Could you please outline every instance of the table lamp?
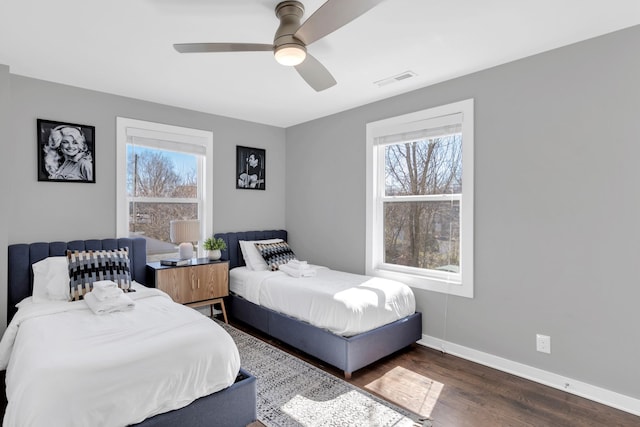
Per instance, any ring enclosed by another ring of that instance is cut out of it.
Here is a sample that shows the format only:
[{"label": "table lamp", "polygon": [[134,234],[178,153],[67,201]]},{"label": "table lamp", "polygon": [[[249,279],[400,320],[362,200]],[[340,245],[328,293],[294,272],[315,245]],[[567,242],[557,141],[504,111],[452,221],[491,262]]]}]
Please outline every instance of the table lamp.
[{"label": "table lamp", "polygon": [[192,242],[197,242],[200,238],[200,225],[199,220],[172,220],[170,223],[170,240],[174,243],[179,243],[179,251],[178,255],[180,259],[189,259],[193,257],[193,246]]}]

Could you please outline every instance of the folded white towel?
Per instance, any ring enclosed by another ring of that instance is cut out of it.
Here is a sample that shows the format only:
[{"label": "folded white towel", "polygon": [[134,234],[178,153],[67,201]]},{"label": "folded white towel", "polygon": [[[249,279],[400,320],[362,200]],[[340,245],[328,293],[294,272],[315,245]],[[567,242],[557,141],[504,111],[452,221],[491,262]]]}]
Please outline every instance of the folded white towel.
[{"label": "folded white towel", "polygon": [[84,299],[91,310],[98,315],[123,311],[128,311],[135,308],[135,301],[121,291],[119,296],[101,301],[95,295],[94,290],[84,295]]},{"label": "folded white towel", "polygon": [[291,260],[290,259],[286,265],[297,269],[305,269],[309,268],[309,266],[306,261],[302,261],[295,259]]},{"label": "folded white towel", "polygon": [[109,299],[116,298],[124,292],[120,289],[114,281],[108,280],[104,280],[102,281],[97,281],[92,284],[93,289],[92,292],[99,301],[103,301]]},{"label": "folded white towel", "polygon": [[299,278],[304,277],[312,277],[316,275],[316,270],[310,267],[302,268],[297,268],[287,265],[289,264],[279,265],[279,270],[284,272],[289,275],[293,277]]}]

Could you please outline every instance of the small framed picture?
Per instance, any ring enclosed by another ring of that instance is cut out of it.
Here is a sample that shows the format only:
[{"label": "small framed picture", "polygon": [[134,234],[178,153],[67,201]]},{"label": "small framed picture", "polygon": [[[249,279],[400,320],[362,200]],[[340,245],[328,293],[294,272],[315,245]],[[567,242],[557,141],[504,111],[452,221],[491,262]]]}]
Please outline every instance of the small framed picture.
[{"label": "small framed picture", "polygon": [[38,169],[38,181],[67,182],[95,183],[95,127],[93,126],[37,119]]},{"label": "small framed picture", "polygon": [[236,188],[240,189],[266,190],[266,153],[264,149],[236,146]]}]

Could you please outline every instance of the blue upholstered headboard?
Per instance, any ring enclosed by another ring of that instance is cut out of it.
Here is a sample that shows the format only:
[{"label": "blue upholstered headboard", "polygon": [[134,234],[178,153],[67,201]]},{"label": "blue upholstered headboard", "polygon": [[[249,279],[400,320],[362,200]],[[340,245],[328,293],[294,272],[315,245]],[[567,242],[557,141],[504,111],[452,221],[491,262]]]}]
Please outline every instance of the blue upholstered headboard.
[{"label": "blue upholstered headboard", "polygon": [[246,265],[243,258],[239,245],[239,240],[261,240],[279,238],[287,241],[287,230],[265,230],[263,231],[249,231],[239,232],[217,233],[213,237],[222,238],[225,242],[227,247],[228,248],[222,251],[222,259],[230,261],[229,268],[232,268]]},{"label": "blue upholstered headboard", "polygon": [[120,239],[84,240],[79,240],[67,242],[42,242],[27,244],[13,244],[8,246],[8,298],[7,319],[9,323],[17,311],[16,304],[32,294],[33,284],[33,277],[32,264],[51,256],[65,256],[67,249],[74,250],[106,250],[117,249],[125,247],[129,249],[130,266],[132,279],[142,284],[146,284],[146,240],[142,238],[118,238]]}]

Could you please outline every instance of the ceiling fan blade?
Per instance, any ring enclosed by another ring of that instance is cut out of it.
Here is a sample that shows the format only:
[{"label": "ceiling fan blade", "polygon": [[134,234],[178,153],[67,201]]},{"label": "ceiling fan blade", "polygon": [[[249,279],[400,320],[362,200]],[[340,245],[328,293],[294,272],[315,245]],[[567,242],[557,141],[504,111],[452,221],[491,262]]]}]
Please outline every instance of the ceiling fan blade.
[{"label": "ceiling fan blade", "polygon": [[335,85],[336,81],[327,69],[314,57],[308,53],[307,54],[305,60],[300,64],[295,66],[295,68],[302,78],[315,90],[319,92],[329,88]]},{"label": "ceiling fan blade", "polygon": [[328,0],[305,21],[296,32],[293,36],[308,45],[329,34],[355,19],[384,0]]},{"label": "ceiling fan blade", "polygon": [[183,53],[219,52],[236,52],[259,51],[273,51],[273,45],[269,44],[234,43],[184,43],[173,45],[177,52]]}]

